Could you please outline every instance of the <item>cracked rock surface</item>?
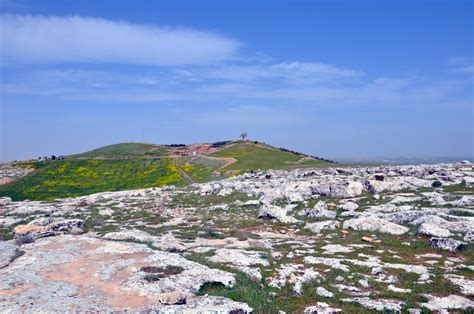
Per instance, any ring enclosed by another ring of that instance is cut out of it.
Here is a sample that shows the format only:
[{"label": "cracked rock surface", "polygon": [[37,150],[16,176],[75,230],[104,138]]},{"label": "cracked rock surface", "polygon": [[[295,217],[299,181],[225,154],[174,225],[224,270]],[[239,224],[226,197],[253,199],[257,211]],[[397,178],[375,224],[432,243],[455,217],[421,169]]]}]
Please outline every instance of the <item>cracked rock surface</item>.
[{"label": "cracked rock surface", "polygon": [[98,193],[86,196],[48,201],[13,201],[5,197],[0,199],[0,312],[64,312],[68,311],[190,313],[279,313],[307,313],[440,312],[474,312],[474,187],[474,168],[471,163],[461,163],[411,166],[339,167],[244,173],[221,181],[194,184],[184,187],[167,186],[127,191]]}]

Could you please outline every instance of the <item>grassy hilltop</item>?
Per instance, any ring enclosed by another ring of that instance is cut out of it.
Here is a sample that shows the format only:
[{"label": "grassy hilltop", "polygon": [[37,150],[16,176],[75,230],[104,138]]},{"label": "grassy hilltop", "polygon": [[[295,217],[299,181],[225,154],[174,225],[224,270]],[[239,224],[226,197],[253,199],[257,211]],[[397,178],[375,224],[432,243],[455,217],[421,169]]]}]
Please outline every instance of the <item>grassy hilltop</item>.
[{"label": "grassy hilltop", "polygon": [[102,147],[83,153],[69,156],[70,158],[81,159],[104,158],[102,159],[115,158],[123,158],[146,157],[159,157],[167,154],[167,148],[164,146],[151,144],[141,143],[120,143]]},{"label": "grassy hilltop", "polygon": [[[178,145],[159,145],[140,143],[122,143],[103,147],[87,152],[69,156],[64,160],[41,162],[21,163],[25,167],[30,167],[36,169],[33,173],[16,181],[0,187],[0,196],[9,196],[16,200],[50,200],[66,197],[71,197],[106,191],[113,191],[169,185],[181,186],[194,182],[203,182],[220,179],[252,170],[283,169],[306,167],[315,167],[331,165],[328,161],[317,159],[306,155],[277,148],[259,142],[241,141],[223,143],[218,146],[210,144]],[[197,155],[191,153],[198,149]]]}]

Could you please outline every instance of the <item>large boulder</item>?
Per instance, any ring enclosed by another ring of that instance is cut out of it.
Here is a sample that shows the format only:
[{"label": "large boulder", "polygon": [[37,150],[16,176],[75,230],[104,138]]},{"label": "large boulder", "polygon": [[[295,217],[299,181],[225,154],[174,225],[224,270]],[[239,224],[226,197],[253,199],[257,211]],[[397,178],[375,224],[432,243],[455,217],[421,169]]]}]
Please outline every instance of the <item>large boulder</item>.
[{"label": "large boulder", "polygon": [[39,226],[32,224],[28,224],[24,225],[20,225],[16,226],[13,230],[13,237],[16,239],[20,239],[23,241],[26,239],[30,239],[32,240],[40,238],[49,236],[53,236],[55,234],[46,226]]},{"label": "large boulder", "polygon": [[396,224],[384,219],[374,216],[365,216],[346,220],[343,225],[343,229],[350,229],[362,231],[373,231],[391,234],[396,235],[400,235],[408,232],[409,228],[402,226]]},{"label": "large boulder", "polygon": [[424,223],[419,227],[418,232],[418,234],[430,236],[439,237],[447,237],[451,236],[451,234],[449,230],[445,229],[433,224],[428,223]]},{"label": "large boulder", "polygon": [[325,202],[321,201],[320,201],[312,208],[307,208],[301,211],[299,215],[305,215],[309,217],[314,218],[320,219],[321,218],[330,219],[334,219],[336,216],[336,212],[328,210],[328,206]]},{"label": "large boulder", "polygon": [[389,182],[374,180],[365,180],[363,185],[364,185],[365,190],[370,193],[379,193],[390,189],[391,184]]},{"label": "large boulder", "polygon": [[332,185],[330,194],[332,197],[341,198],[349,198],[356,197],[361,195],[364,189],[363,185],[359,182],[350,181],[342,184]]},{"label": "large boulder", "polygon": [[350,201],[346,201],[341,204],[337,205],[337,208],[346,211],[353,211],[359,208],[359,205],[357,203]]},{"label": "large boulder", "polygon": [[211,195],[219,193],[222,188],[222,185],[217,183],[210,183],[206,184],[202,184],[200,187],[199,192],[201,195]]},{"label": "large boulder", "polygon": [[258,217],[261,218],[266,218],[275,219],[281,222],[288,223],[292,223],[297,221],[296,219],[292,217],[287,215],[286,209],[282,208],[278,206],[266,203],[265,203],[261,206]]},{"label": "large boulder", "polygon": [[464,240],[470,242],[474,242],[474,230],[471,230],[467,232],[464,237]]},{"label": "large boulder", "polygon": [[428,241],[428,245],[434,248],[443,250],[452,251],[458,251],[463,250],[467,247],[467,243],[449,238],[433,237]]},{"label": "large boulder", "polygon": [[0,197],[0,207],[6,206],[11,204],[12,200],[10,197]]},{"label": "large boulder", "polygon": [[78,234],[82,233],[85,225],[84,221],[79,219],[70,219],[58,220],[56,221],[50,218],[43,218],[32,221],[28,224],[24,225],[19,225],[14,228],[13,233],[13,237],[20,240],[20,242],[29,239],[36,239],[51,236],[62,234]]},{"label": "large boulder", "polygon": [[320,233],[322,231],[329,230],[333,230],[337,229],[340,225],[340,222],[335,220],[328,220],[324,221],[306,224],[305,229],[307,229],[311,231],[316,233]]}]

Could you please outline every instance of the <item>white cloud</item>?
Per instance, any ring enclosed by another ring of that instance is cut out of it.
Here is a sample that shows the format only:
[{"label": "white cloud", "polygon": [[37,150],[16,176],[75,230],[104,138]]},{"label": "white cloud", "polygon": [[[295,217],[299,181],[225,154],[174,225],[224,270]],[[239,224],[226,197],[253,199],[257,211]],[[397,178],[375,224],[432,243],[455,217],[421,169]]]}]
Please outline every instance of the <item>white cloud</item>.
[{"label": "white cloud", "polygon": [[334,66],[330,64],[318,63],[290,62],[258,65],[232,65],[222,66],[217,69],[204,72],[201,69],[200,75],[208,78],[229,80],[236,81],[254,81],[268,79],[272,79],[283,80],[288,83],[293,84],[309,84],[317,82],[323,82],[338,79],[351,79],[363,76],[364,72]]},{"label": "white cloud", "polygon": [[171,65],[207,64],[233,59],[236,55],[240,44],[234,40],[217,34],[186,28],[172,28],[153,26],[146,26],[130,24],[126,22],[76,16],[67,17],[18,15],[5,14],[0,16],[1,42],[2,58],[8,62],[45,63],[71,62],[114,63],[170,66]]},{"label": "white cloud", "polygon": [[474,73],[474,58],[470,57],[471,58],[464,58],[458,57],[456,58],[451,58],[448,63],[448,64],[451,68],[451,73],[455,73],[460,74],[466,73],[470,74]]}]

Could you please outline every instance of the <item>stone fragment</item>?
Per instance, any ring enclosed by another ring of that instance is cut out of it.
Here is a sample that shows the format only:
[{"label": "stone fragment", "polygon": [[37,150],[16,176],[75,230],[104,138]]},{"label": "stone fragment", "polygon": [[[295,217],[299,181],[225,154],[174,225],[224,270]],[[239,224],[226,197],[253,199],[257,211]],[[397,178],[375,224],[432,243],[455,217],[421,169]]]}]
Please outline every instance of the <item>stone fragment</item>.
[{"label": "stone fragment", "polygon": [[372,238],[373,237],[363,236],[361,239],[362,241],[376,244],[381,243],[381,240]]},{"label": "stone fragment", "polygon": [[317,287],[316,292],[316,294],[325,297],[330,298],[334,297],[334,293],[333,293],[330,291],[329,291],[323,287]]}]

